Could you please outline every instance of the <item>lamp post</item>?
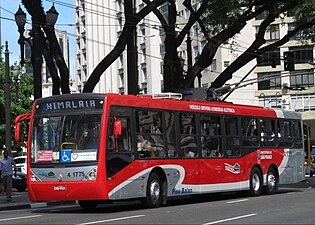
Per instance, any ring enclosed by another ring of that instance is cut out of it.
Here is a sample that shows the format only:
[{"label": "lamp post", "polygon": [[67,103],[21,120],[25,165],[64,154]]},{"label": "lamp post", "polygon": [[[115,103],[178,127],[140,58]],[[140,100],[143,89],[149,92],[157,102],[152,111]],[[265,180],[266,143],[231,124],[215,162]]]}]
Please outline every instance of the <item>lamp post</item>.
[{"label": "lamp post", "polygon": [[5,142],[6,148],[10,156],[11,152],[11,98],[10,79],[9,60],[9,52],[8,47],[8,43],[6,40],[5,45],[5,80],[4,85],[5,105]]},{"label": "lamp post", "polygon": [[[33,69],[34,89],[34,99],[42,98],[42,75],[41,73],[43,60],[42,55],[42,46],[43,40],[41,40],[41,24],[40,26],[41,18],[41,14],[34,10],[32,17],[32,43],[33,43],[31,55],[31,60]],[[18,10],[15,14],[15,19],[20,35],[18,42],[20,46],[21,54],[21,67],[23,67],[25,62],[24,61],[24,50],[25,38],[23,34],[25,30],[24,27],[26,23],[26,13],[22,10],[20,6],[19,6]],[[56,10],[53,4],[50,10],[46,12],[46,21],[48,25],[53,27],[57,20],[59,14]]]},{"label": "lamp post", "polygon": [[[4,51],[5,57],[5,76],[4,85],[5,105],[5,146],[10,156],[11,154],[11,137],[12,139],[11,132],[11,83],[12,83],[10,75],[9,54],[8,46],[8,42],[6,40],[5,45],[5,53]],[[20,68],[16,66],[15,65],[12,71],[14,78],[17,86],[18,77],[20,73]]]}]

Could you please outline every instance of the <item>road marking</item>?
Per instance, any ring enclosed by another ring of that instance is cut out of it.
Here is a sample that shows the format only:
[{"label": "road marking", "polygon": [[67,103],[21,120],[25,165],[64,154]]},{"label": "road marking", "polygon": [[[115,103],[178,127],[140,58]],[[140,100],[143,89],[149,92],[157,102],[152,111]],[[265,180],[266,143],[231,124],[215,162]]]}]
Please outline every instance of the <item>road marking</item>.
[{"label": "road marking", "polygon": [[228,204],[237,203],[241,202],[248,201],[248,199],[242,199],[238,200],[226,202]]},{"label": "road marking", "polygon": [[258,215],[254,213],[255,214],[251,214],[240,216],[234,217],[221,220],[211,222],[203,224],[204,225],[208,225],[221,223],[234,220],[240,219],[253,216]]},{"label": "road marking", "polygon": [[125,217],[110,219],[106,220],[96,221],[84,223],[76,224],[79,225],[85,225],[94,224],[103,223],[116,221],[121,220],[131,219],[136,218],[143,217],[146,215],[136,215],[134,216]]},{"label": "road marking", "polygon": [[37,217],[41,217],[43,215],[32,215],[34,216],[30,216],[16,217],[10,218],[0,219],[0,222],[7,221],[15,220],[24,219],[33,218]]}]

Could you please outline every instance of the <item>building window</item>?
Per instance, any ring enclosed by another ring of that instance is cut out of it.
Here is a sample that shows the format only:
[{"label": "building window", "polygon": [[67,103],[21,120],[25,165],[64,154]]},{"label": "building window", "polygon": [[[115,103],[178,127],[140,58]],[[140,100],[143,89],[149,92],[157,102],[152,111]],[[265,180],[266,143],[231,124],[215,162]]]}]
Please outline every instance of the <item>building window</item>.
[{"label": "building window", "polygon": [[160,54],[164,54],[166,52],[165,45],[163,42],[161,45],[160,43]]},{"label": "building window", "polygon": [[314,86],[314,72],[311,70],[300,70],[298,71],[294,71],[290,72],[290,84],[291,88],[308,87]]},{"label": "building window", "polygon": [[[298,31],[294,36],[289,39],[294,40],[300,40],[305,39],[306,34],[305,36],[303,33],[303,31]],[[294,23],[289,23],[288,26],[288,31],[290,31],[294,30],[296,26],[295,25]]]},{"label": "building window", "polygon": [[281,108],[282,106],[281,100],[282,100],[281,94],[279,93],[278,95],[274,96],[267,96],[259,97],[259,105],[266,107],[273,108]]},{"label": "building window", "polygon": [[213,59],[212,62],[211,67],[212,71],[217,71],[217,64],[216,59]]},{"label": "building window", "polygon": [[167,2],[161,6],[159,10],[162,14],[164,14],[168,13],[168,2]]},{"label": "building window", "polygon": [[308,110],[306,111],[315,110],[315,96],[313,95],[298,95],[296,96],[291,96],[291,108],[295,110],[296,111],[303,111]]},{"label": "building window", "polygon": [[289,50],[294,52],[294,63],[306,63],[313,62],[313,46],[300,46],[296,47],[290,47]]},{"label": "building window", "polygon": [[194,51],[194,56],[197,61],[197,57],[201,56],[199,54],[199,46],[195,46],[193,47]]},{"label": "building window", "polygon": [[278,73],[259,73],[257,74],[258,80],[258,90],[265,90],[276,89],[280,89],[281,87],[281,76],[280,72],[276,72]]},{"label": "building window", "polygon": [[199,28],[197,24],[196,24],[194,25],[193,26],[193,36],[198,36],[198,34]]},{"label": "building window", "polygon": [[277,24],[275,25],[270,25],[269,29],[270,37],[269,35],[269,40],[272,41],[279,40],[280,38],[280,32],[279,25]]},{"label": "building window", "polygon": [[280,65],[280,49],[276,49],[278,50],[266,52],[261,55],[262,56],[257,57],[257,65],[260,66],[272,66],[273,64],[276,65]]}]

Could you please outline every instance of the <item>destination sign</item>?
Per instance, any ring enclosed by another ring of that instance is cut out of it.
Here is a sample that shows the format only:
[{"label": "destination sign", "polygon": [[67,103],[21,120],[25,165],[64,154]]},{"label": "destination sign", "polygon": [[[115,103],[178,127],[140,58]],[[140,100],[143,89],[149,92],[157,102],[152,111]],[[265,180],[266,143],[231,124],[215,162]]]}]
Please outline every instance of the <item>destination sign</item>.
[{"label": "destination sign", "polygon": [[44,102],[37,105],[37,110],[38,108],[40,113],[45,113],[57,111],[74,110],[85,110],[102,109],[103,105],[103,100],[97,99],[77,99],[73,100],[64,100],[48,102]]}]

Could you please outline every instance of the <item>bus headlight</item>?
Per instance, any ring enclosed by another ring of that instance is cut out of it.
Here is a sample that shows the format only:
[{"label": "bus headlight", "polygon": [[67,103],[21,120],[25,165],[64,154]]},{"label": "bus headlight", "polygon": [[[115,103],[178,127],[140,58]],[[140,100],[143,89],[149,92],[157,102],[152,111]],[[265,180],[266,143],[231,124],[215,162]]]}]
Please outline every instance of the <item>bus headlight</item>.
[{"label": "bus headlight", "polygon": [[37,177],[32,171],[31,174],[31,181],[34,182],[39,182],[42,181],[38,178],[40,177]]},{"label": "bus headlight", "polygon": [[95,180],[96,178],[96,174],[97,170],[98,169],[94,168],[92,170],[87,173],[84,179],[87,180]]}]

